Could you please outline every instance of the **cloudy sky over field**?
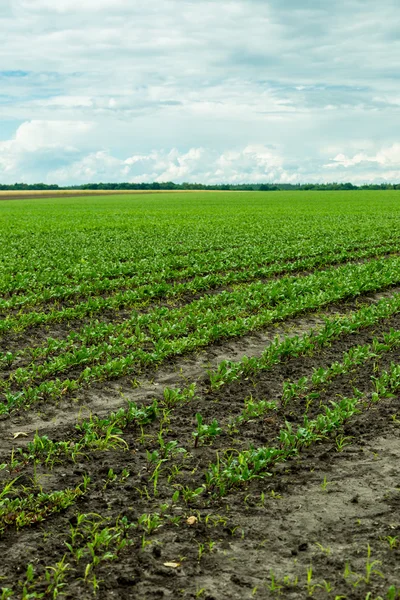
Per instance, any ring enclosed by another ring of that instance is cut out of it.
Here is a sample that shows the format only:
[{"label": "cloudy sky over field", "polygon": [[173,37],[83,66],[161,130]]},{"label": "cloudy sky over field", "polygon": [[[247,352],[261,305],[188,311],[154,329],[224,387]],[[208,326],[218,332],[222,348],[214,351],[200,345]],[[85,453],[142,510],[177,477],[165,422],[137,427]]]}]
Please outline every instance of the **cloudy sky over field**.
[{"label": "cloudy sky over field", "polygon": [[349,181],[358,182],[400,181],[400,13],[398,0],[337,0],[329,3],[315,0],[0,0],[0,182],[22,181],[66,184],[93,181],[144,181],[259,182]]}]

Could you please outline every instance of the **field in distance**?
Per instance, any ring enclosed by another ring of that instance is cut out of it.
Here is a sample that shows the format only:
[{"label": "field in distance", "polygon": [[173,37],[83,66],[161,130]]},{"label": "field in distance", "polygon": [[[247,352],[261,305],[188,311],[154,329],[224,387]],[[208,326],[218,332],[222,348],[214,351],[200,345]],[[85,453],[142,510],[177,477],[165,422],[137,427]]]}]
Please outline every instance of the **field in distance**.
[{"label": "field in distance", "polygon": [[400,598],[399,442],[400,402],[400,212],[398,191],[296,192],[160,192],[83,195],[79,197],[53,197],[2,201],[0,209],[0,599],[40,598],[241,599],[255,598],[389,600]]},{"label": "field in distance", "polygon": [[[9,200],[13,200],[47,198],[71,197],[117,195],[127,195],[169,193],[168,190],[132,190],[127,192],[126,190],[92,190],[88,189],[80,190],[65,190],[59,189],[61,190],[0,190],[0,201]],[[177,190],[173,193],[179,193],[190,192],[190,190]]]}]

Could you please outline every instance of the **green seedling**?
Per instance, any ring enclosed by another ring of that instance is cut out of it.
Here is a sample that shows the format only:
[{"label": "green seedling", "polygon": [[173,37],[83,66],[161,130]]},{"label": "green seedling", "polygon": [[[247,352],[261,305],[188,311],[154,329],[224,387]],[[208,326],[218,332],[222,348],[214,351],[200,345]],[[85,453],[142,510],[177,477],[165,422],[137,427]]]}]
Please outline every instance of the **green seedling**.
[{"label": "green seedling", "polygon": [[55,600],[62,595],[62,590],[66,585],[65,578],[66,580],[67,573],[71,566],[66,562],[66,556],[64,556],[62,560],[57,563],[55,567],[46,567],[45,577],[47,585],[46,594]]},{"label": "green seedling", "polygon": [[104,480],[104,485],[103,489],[107,489],[106,488],[117,480],[117,474],[112,470],[114,469],[110,468],[107,474],[107,478]]},{"label": "green seedling", "polygon": [[250,421],[252,419],[257,419],[267,414],[272,411],[277,411],[277,401],[257,400],[251,395],[246,397],[244,401],[245,406],[241,414],[237,417],[234,420],[230,425],[233,431],[235,424],[239,424]]},{"label": "green seedling", "polygon": [[146,513],[141,515],[138,519],[138,523],[141,528],[149,535],[152,533],[162,525],[162,519],[158,513],[148,514]]},{"label": "green seedling", "polygon": [[367,558],[365,566],[365,575],[358,580],[356,585],[361,582],[366,583],[364,584],[369,584],[373,575],[380,576],[378,577],[384,578],[383,574],[375,568],[377,564],[378,566],[382,562],[378,560],[371,560],[371,548],[369,544],[367,546]]},{"label": "green seedling", "polygon": [[333,592],[333,588],[332,584],[328,581],[324,580],[323,581],[320,587],[326,592],[329,594],[332,592]]},{"label": "green seedling", "polygon": [[282,586],[276,576],[273,570],[271,568],[270,573],[270,583],[268,586],[268,588],[272,593],[280,595],[281,589],[282,591]]},{"label": "green seedling", "polygon": [[349,562],[346,562],[345,564],[343,576],[346,581],[352,577],[356,577],[358,578],[361,577],[357,573],[352,571],[350,566]]},{"label": "green seedling", "polygon": [[180,490],[183,498],[183,499],[187,505],[188,504],[194,500],[201,494],[204,492],[204,488],[200,487],[194,490],[188,487],[184,487]]},{"label": "green seedling", "polygon": [[206,548],[205,544],[201,543],[198,543],[198,561],[200,562],[201,559],[206,549]]},{"label": "green seedling", "polygon": [[390,586],[386,594],[386,600],[395,600],[399,598],[400,598],[400,588],[395,588],[397,587],[393,585],[391,586]]},{"label": "green seedling", "polygon": [[288,575],[287,575],[283,577],[282,582],[284,586],[288,588],[295,587],[298,585],[299,581],[298,576],[294,576],[294,578],[293,578]]},{"label": "green seedling", "polygon": [[383,539],[388,543],[391,550],[395,549],[398,545],[398,536],[387,536],[384,538]]},{"label": "green seedling", "polygon": [[186,455],[187,453],[186,449],[182,447],[179,447],[179,442],[175,440],[172,440],[166,443],[161,434],[159,434],[158,439],[160,447],[160,455],[163,460],[166,460],[175,456],[179,454]]},{"label": "green seedling", "polygon": [[211,424],[207,425],[203,423],[203,419],[200,413],[196,413],[197,426],[197,430],[192,434],[195,440],[194,447],[197,448],[200,442],[206,439],[211,439],[216,436],[221,434],[222,430],[219,426],[217,421],[214,419]]},{"label": "green seedling", "polygon": [[325,474],[323,481],[320,485],[321,485],[321,489],[324,491],[326,491],[328,486],[333,484],[331,483],[333,482],[329,482],[328,483],[327,478]]},{"label": "green seedling", "polygon": [[282,499],[282,495],[278,493],[273,490],[271,490],[269,494],[271,498],[276,499]]},{"label": "green seedling", "polygon": [[351,436],[346,436],[342,434],[338,434],[340,435],[336,436],[335,441],[336,447],[338,452],[342,452],[343,450],[346,446],[350,445],[350,440],[354,438]]},{"label": "green seedling", "polygon": [[314,594],[315,589],[321,587],[321,586],[322,585],[313,583],[313,569],[311,564],[307,569],[307,575],[306,584],[308,595],[311,596]]},{"label": "green seedling", "polygon": [[331,552],[331,548],[327,547],[325,547],[321,544],[317,542],[315,542],[315,544],[321,551],[322,552],[328,556],[329,556]]}]

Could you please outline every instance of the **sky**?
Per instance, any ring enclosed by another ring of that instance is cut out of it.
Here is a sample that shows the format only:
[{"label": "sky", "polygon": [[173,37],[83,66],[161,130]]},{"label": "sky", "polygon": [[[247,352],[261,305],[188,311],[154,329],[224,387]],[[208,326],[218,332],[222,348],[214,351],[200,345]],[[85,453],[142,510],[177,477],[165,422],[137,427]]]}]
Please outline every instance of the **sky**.
[{"label": "sky", "polygon": [[65,185],[105,181],[182,181],[209,183],[350,181],[354,183],[400,181],[400,13],[398,0],[331,0],[46,0],[0,0],[0,183],[41,182]]}]

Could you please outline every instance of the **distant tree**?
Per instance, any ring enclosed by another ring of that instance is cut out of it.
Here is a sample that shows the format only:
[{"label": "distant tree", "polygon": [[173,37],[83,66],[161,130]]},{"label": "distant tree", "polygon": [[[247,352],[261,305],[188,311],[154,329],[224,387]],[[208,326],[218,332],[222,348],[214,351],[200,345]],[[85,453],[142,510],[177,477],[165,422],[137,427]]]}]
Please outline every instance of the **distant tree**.
[{"label": "distant tree", "polygon": [[130,190],[221,190],[251,191],[302,190],[324,191],[369,190],[400,190],[400,183],[363,184],[359,186],[355,185],[350,182],[342,183],[333,182],[329,183],[312,183],[298,184],[281,183],[277,184],[271,183],[253,184],[249,183],[245,184],[233,184],[225,183],[208,185],[199,183],[194,183],[184,182],[180,184],[169,181],[167,182],[146,182],[136,183],[122,182],[118,183],[114,182],[86,183],[86,184],[66,186],[59,186],[56,184],[48,184],[40,183],[28,184],[21,182],[17,182],[13,184],[0,184],[0,190],[13,190],[18,191],[41,190]]},{"label": "distant tree", "polygon": [[279,190],[279,187],[277,185],[271,184],[261,184],[258,189],[260,190],[258,191],[275,191]]}]

